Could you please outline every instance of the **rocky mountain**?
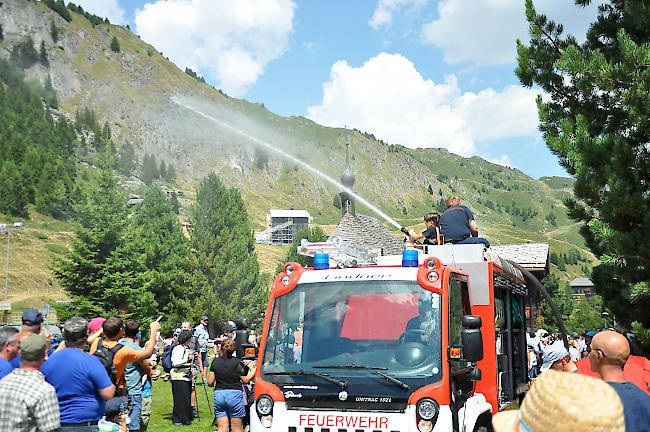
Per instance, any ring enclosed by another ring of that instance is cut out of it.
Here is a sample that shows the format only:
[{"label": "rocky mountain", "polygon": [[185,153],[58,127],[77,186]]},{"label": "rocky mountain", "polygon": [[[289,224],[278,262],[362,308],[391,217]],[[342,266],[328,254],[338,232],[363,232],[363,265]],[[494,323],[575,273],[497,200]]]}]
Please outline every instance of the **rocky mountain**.
[{"label": "rocky mountain", "polygon": [[[269,208],[306,208],[320,225],[333,225],[341,216],[335,205],[338,189],[294,162],[278,155],[267,147],[255,145],[250,137],[262,140],[334,178],[339,178],[345,166],[345,141],[351,143],[351,164],[357,180],[355,190],[404,225],[418,225],[424,213],[437,206],[444,195],[459,194],[474,210],[485,235],[496,243],[546,241],[560,254],[574,248],[591,259],[574,224],[566,216],[561,197],[571,194],[571,180],[559,178],[532,179],[520,171],[496,165],[477,157],[464,158],[440,149],[408,149],[396,144],[384,143],[363,132],[323,127],[303,117],[282,117],[269,112],[263,105],[232,98],[178,68],[153,47],[126,28],[106,23],[94,24],[82,14],[71,12],[69,22],[42,2],[22,0],[3,0],[0,4],[0,22],[4,37],[0,42],[0,56],[9,57],[14,47],[31,37],[36,49],[43,45],[49,65],[35,64],[27,71],[28,76],[54,88],[58,92],[60,108],[73,116],[78,109],[93,108],[102,124],[107,121],[118,144],[132,143],[139,157],[149,153],[177,168],[180,187],[191,190],[193,183],[211,171],[217,172],[226,184],[240,188],[256,226],[263,229]],[[180,105],[177,100],[214,118],[217,123]],[[358,211],[371,215],[369,210],[358,204]],[[111,49],[113,39],[119,42],[119,50]]]}]

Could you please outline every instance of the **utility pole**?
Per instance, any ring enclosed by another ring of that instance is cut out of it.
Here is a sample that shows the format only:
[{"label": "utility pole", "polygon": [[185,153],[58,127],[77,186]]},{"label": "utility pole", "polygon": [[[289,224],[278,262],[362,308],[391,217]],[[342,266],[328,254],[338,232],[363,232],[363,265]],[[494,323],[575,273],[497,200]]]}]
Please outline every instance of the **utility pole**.
[{"label": "utility pole", "polygon": [[14,222],[12,226],[10,226],[7,224],[0,224],[0,229],[7,235],[6,258],[5,277],[4,292],[3,301],[0,305],[0,308],[3,312],[3,322],[6,326],[8,323],[8,318],[11,307],[8,297],[9,272],[10,260],[10,243],[12,231],[14,231],[22,228],[23,224],[22,222]]}]

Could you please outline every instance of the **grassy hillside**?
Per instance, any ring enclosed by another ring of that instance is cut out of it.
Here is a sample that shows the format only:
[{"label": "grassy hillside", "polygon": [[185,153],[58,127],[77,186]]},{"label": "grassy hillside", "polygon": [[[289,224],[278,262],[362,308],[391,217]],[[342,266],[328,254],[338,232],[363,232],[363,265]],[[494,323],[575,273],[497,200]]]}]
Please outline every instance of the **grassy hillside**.
[{"label": "grassy hillside", "polygon": [[[51,271],[51,265],[53,260],[60,257],[67,250],[72,234],[71,226],[64,222],[57,221],[51,218],[42,216],[32,210],[30,219],[16,218],[0,214],[0,221],[12,222],[17,221],[23,222],[24,226],[20,230],[12,232],[10,243],[9,290],[9,299],[14,309],[20,309],[27,306],[42,306],[47,302],[65,299],[65,295],[60,287],[55,281]],[[2,246],[0,250],[2,258],[2,281],[3,287],[5,282],[5,262],[7,250],[7,235],[1,234]]]},{"label": "grassy hillside", "polygon": [[[561,198],[571,194],[572,180],[556,177],[534,180],[520,171],[493,164],[477,157],[464,158],[441,149],[410,149],[377,141],[372,135],[356,131],[324,127],[302,117],[281,117],[265,109],[263,105],[232,98],[183,72],[153,47],[125,28],[107,24],[93,25],[82,15],[72,13],[73,21],[67,22],[40,2],[4,0],[0,20],[5,38],[0,43],[0,56],[8,56],[13,46],[31,35],[36,46],[44,41],[50,66],[35,65],[27,71],[28,76],[45,84],[49,82],[58,93],[61,107],[72,115],[79,109],[89,107],[95,110],[101,123],[108,122],[118,144],[131,143],[139,155],[154,154],[158,160],[175,166],[179,176],[176,186],[187,192],[182,201],[181,220],[187,220],[187,210],[192,202],[194,185],[208,172],[217,172],[226,184],[241,189],[255,229],[265,229],[265,216],[270,208],[308,209],[317,224],[332,226],[339,220],[340,212],[333,204],[337,189],[299,166],[267,149],[256,148],[247,138],[175,104],[170,97],[180,97],[226,124],[240,129],[312,165],[333,178],[339,178],[344,168],[346,140],[351,143],[351,165],[357,179],[355,190],[406,226],[422,227],[422,215],[439,205],[440,199],[451,194],[460,195],[475,212],[483,234],[494,243],[549,242],[553,251],[560,254],[576,248],[584,258],[594,259],[585,248],[577,227],[566,215]],[[32,286],[56,288],[47,264],[68,243],[70,226],[34,215],[34,220],[26,221],[24,260],[20,248],[16,250],[14,295],[33,295]],[[264,271],[273,271],[277,260],[286,254],[286,248],[260,246],[257,251]],[[124,184],[136,193],[141,185],[137,170]],[[582,266],[568,266],[565,279],[582,275]],[[121,49],[119,54],[110,50],[110,40],[117,36]],[[51,34],[52,22],[61,32],[55,42]],[[362,205],[357,205],[358,212],[372,214]],[[32,229],[42,233],[42,240]]]}]

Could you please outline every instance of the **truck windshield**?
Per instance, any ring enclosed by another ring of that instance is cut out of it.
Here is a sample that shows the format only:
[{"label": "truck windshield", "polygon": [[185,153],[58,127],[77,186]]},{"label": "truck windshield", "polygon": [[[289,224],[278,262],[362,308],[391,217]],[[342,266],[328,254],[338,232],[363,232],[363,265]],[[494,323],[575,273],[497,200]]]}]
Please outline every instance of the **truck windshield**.
[{"label": "truck windshield", "polygon": [[262,373],[271,374],[285,372],[312,370],[339,376],[372,375],[371,371],[360,368],[333,368],[329,371],[327,366],[361,365],[376,368],[393,377],[408,378],[426,377],[430,379],[440,374],[441,361],[440,320],[440,295],[422,289],[415,281],[341,281],[336,282],[301,284],[289,293],[276,299],[273,308],[262,363]]}]

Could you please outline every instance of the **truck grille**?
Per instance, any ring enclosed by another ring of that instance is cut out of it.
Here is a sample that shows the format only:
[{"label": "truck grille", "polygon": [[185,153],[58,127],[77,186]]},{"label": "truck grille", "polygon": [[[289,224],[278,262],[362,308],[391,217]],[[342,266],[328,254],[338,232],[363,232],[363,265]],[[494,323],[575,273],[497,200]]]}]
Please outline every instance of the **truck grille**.
[{"label": "truck grille", "polygon": [[400,432],[398,431],[386,431],[374,429],[357,429],[335,428],[320,428],[304,427],[306,428],[289,427],[287,432]]}]

